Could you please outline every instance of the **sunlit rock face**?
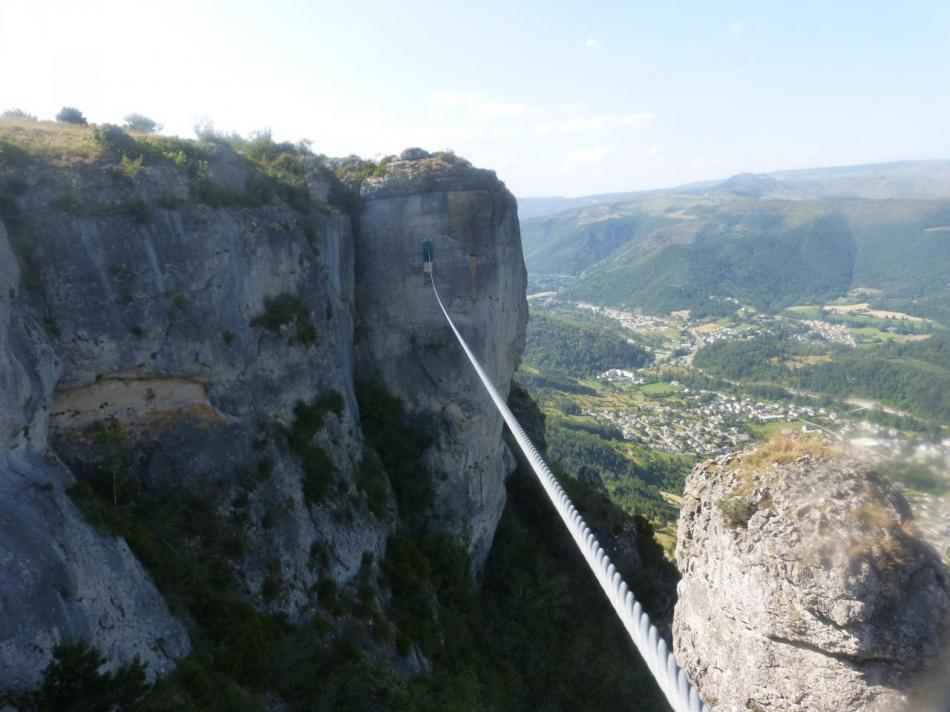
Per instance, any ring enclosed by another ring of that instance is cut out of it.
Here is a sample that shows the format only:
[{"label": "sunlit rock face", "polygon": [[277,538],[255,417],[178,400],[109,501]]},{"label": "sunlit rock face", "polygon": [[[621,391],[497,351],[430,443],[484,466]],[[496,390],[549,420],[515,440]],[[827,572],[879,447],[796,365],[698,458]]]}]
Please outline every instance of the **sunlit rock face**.
[{"label": "sunlit rock face", "polygon": [[469,536],[476,565],[486,556],[506,498],[502,480],[514,463],[501,439],[503,423],[455,339],[422,272],[422,241],[434,242],[434,280],[447,310],[504,397],[523,350],[528,308],[524,297],[526,282],[515,199],[491,171],[475,169],[451,157],[431,157],[417,150],[403,153],[406,159],[389,164],[386,176],[365,182],[361,193],[363,204],[356,227],[356,280],[358,371],[363,378],[381,377],[389,389],[401,398],[434,440],[425,460],[434,475],[436,516],[431,526]]},{"label": "sunlit rock face", "polygon": [[[240,594],[259,608],[305,622],[313,613],[319,580],[351,581],[365,560],[381,561],[401,517],[390,488],[384,507],[371,507],[358,479],[365,448],[356,383],[381,376],[387,389],[404,400],[414,425],[430,437],[423,463],[432,473],[436,493],[425,527],[455,534],[468,540],[477,569],[486,556],[504,503],[503,481],[511,460],[501,441],[501,425],[447,329],[421,273],[421,241],[434,241],[442,296],[504,394],[523,348],[526,317],[525,278],[514,199],[492,173],[417,152],[415,161],[398,161],[363,187],[363,199],[347,192],[326,169],[315,164],[306,177],[314,208],[306,214],[277,198],[260,204],[214,204],[194,198],[191,178],[169,162],[155,162],[125,181],[111,158],[69,163],[36,160],[21,172],[21,235],[0,234],[0,492],[5,515],[0,520],[0,691],[35,687],[55,643],[64,638],[87,638],[117,665],[139,655],[153,675],[165,673],[190,647],[184,625],[173,617],[154,582],[123,541],[89,525],[66,492],[78,480],[94,478],[116,456],[130,479],[127,496],[201,499],[225,522],[237,523],[245,544],[229,563]],[[260,176],[228,146],[210,145],[207,171],[224,195],[246,196]],[[289,441],[301,404],[326,403],[306,443],[322,452],[320,476],[330,483],[317,498],[305,486],[309,468]],[[120,447],[102,445],[103,426],[120,434]],[[29,249],[12,254],[14,238]]]},{"label": "sunlit rock face", "polygon": [[908,695],[939,660],[950,623],[950,575],[931,547],[918,537],[906,501],[886,482],[855,461],[805,452],[787,461],[770,462],[768,458],[724,459],[697,467],[687,481],[679,525],[676,559],[682,575],[673,626],[676,655],[715,710],[904,710]]}]

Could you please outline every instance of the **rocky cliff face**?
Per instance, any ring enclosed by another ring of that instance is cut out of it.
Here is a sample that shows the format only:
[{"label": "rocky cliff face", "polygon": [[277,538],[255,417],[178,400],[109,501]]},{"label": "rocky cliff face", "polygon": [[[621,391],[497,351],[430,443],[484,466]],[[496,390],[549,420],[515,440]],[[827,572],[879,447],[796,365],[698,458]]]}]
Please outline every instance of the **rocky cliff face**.
[{"label": "rocky cliff face", "polygon": [[108,655],[124,662],[135,656],[148,664],[151,675],[168,672],[174,659],[190,649],[185,627],[171,616],[165,601],[125,543],[91,529],[64,490],[74,481],[70,473],[47,447],[47,423],[55,386],[63,365],[51,338],[31,314],[21,289],[21,275],[4,226],[0,223],[0,501],[3,512],[0,529],[0,688],[17,690],[33,687],[49,656],[49,649],[61,638],[84,638]]},{"label": "rocky cliff face", "polygon": [[917,536],[907,504],[890,485],[859,464],[840,457],[829,458],[796,444],[698,467],[688,480],[680,519],[676,557],[682,576],[674,621],[674,643],[677,656],[715,710],[888,710],[904,708],[906,693],[919,683],[921,672],[940,657],[950,623],[950,575],[932,549]]},{"label": "rocky cliff face", "polygon": [[65,492],[76,480],[105,480],[117,506],[132,497],[199,498],[242,534],[230,564],[245,597],[261,608],[305,620],[313,611],[316,589],[323,578],[346,583],[369,560],[380,560],[400,517],[387,483],[372,507],[359,476],[365,450],[355,383],[380,377],[433,437],[425,457],[437,488],[430,519],[436,529],[468,534],[477,562],[486,553],[505,499],[503,481],[509,458],[500,440],[501,422],[474,387],[467,365],[438,319],[430,289],[421,283],[421,241],[434,240],[443,294],[504,391],[519,360],[525,320],[524,273],[514,199],[492,173],[416,152],[417,160],[396,162],[364,186],[362,204],[314,159],[294,164],[306,191],[285,195],[228,145],[187,145],[129,168],[107,151],[94,160],[22,159],[2,176],[18,190],[0,214],[13,233],[0,226],[0,492],[5,513],[0,529],[0,689],[23,689],[36,683],[54,642],[65,637],[87,637],[118,664],[139,654],[157,674],[189,649],[187,633],[122,539],[103,534],[86,522]]},{"label": "rocky cliff face", "polygon": [[363,207],[358,219],[356,289],[361,373],[381,375],[389,389],[406,402],[414,416],[424,421],[436,444],[427,452],[427,465],[434,474],[436,507],[443,517],[431,525],[470,536],[476,563],[486,558],[495,528],[504,506],[504,477],[514,464],[502,440],[503,419],[491,406],[478,379],[459,347],[420,271],[423,238],[432,240],[435,254],[435,280],[445,306],[504,397],[524,346],[527,305],[523,297],[526,284],[515,200],[490,171],[446,164],[438,159],[392,162],[385,177],[367,181],[362,188]]}]

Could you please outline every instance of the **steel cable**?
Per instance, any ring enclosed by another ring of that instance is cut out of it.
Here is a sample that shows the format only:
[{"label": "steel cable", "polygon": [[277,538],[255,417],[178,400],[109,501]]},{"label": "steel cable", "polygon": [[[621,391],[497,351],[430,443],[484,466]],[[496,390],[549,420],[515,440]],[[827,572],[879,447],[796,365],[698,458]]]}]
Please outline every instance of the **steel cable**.
[{"label": "steel cable", "polygon": [[640,654],[675,712],[709,712],[709,708],[701,699],[697,690],[677,663],[674,655],[601,546],[592,532],[534,446],[490,380],[450,317],[438,293],[433,276],[431,284],[440,308],[461,346],[498,410],[501,414],[558,513],[597,579]]}]

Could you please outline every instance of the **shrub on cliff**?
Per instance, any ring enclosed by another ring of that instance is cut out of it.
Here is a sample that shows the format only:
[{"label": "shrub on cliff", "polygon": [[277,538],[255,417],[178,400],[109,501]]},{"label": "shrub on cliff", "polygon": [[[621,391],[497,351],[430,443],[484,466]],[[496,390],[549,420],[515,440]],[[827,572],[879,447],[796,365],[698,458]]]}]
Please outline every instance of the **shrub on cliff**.
[{"label": "shrub on cliff", "polygon": [[81,125],[85,125],[88,123],[81,111],[74,107],[64,106],[56,115],[56,120],[61,122]]},{"label": "shrub on cliff", "polygon": [[264,299],[265,309],[263,313],[251,320],[249,325],[266,329],[273,332],[280,333],[285,326],[293,325],[294,331],[289,343],[298,343],[304,346],[310,346],[317,341],[318,335],[309,310],[299,296],[289,293],[285,293]]},{"label": "shrub on cliff", "polygon": [[752,513],[752,509],[750,503],[743,497],[739,496],[735,496],[730,498],[717,500],[715,504],[721,515],[726,526],[731,529],[745,528]]},{"label": "shrub on cliff", "polygon": [[146,683],[145,665],[137,659],[113,672],[99,673],[100,669],[106,661],[96,648],[92,648],[84,641],[74,642],[62,641],[53,648],[53,662],[46,668],[35,708],[41,710],[129,710],[149,692],[150,686]]},{"label": "shrub on cliff", "polygon": [[368,445],[374,448],[385,469],[394,492],[401,519],[412,529],[421,526],[429,515],[433,496],[433,483],[430,475],[421,462],[423,453],[430,443],[429,439],[417,431],[408,420],[403,403],[387,391],[385,386],[378,377],[361,385],[357,393],[360,408],[361,422]]},{"label": "shrub on cliff", "polygon": [[136,113],[132,113],[124,116],[125,127],[134,131],[151,134],[160,132],[163,126],[150,118],[141,114]]}]

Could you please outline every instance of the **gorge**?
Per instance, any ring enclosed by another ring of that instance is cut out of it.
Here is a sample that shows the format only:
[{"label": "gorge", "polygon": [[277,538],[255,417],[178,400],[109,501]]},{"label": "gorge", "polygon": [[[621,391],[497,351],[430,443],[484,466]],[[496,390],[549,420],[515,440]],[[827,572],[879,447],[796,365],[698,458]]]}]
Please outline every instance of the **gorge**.
[{"label": "gorge", "polygon": [[[503,424],[457,346],[421,273],[421,244],[434,241],[437,284],[448,311],[534,440],[543,449],[545,416],[513,378],[521,360],[527,320],[526,277],[516,201],[496,175],[453,155],[413,149],[377,162],[319,157],[304,146],[213,135],[196,142],[102,127],[62,126],[19,120],[0,125],[0,602],[0,709],[50,708],[47,667],[68,659],[60,644],[80,640],[103,655],[100,677],[146,666],[134,709],[560,709],[663,708],[662,698],[537,487],[506,442]],[[719,647],[705,635],[720,629],[704,591],[740,578],[770,555],[742,539],[776,523],[759,485],[745,492],[759,509],[740,527],[731,527],[715,503],[732,495],[699,465],[687,485],[677,562],[684,577],[674,618],[678,573],[654,538],[653,524],[618,507],[593,468],[557,473],[653,616],[672,636],[691,673],[725,701],[723,682],[699,662],[734,657],[742,636]],[[885,579],[885,593],[897,599],[918,571],[931,617],[892,647],[935,658],[948,622],[946,569],[923,544],[912,544],[916,569]],[[849,553],[839,553],[830,573],[816,584],[797,568],[790,583],[770,569],[753,577],[764,589],[844,596]],[[832,478],[806,454],[789,467],[805,468],[819,494],[862,477]],[[746,697],[768,709],[783,709],[788,691],[763,693],[751,670],[740,670],[750,681]],[[851,632],[883,642],[841,644],[879,656],[890,621]],[[886,530],[904,525],[899,495],[874,493],[888,502]],[[773,498],[785,516],[798,493],[773,485]],[[742,611],[754,633],[761,599]],[[864,700],[858,679],[851,699]]]}]

